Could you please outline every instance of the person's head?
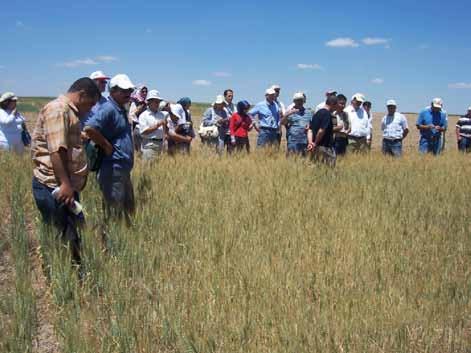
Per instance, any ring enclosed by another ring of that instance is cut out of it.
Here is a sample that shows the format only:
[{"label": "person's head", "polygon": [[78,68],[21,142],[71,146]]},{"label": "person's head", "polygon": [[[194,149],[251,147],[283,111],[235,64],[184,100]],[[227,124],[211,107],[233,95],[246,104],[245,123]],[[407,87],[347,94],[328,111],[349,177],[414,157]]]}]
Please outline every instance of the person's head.
[{"label": "person's head", "polygon": [[364,104],[362,105],[365,111],[369,113],[370,112],[372,107],[372,103],[370,101],[366,101],[362,103]]},{"label": "person's head", "polygon": [[12,92],[7,92],[3,94],[2,94],[0,98],[0,108],[6,111],[10,111],[10,112],[16,109],[17,101],[18,99],[16,95]]},{"label": "person's head", "polygon": [[106,90],[106,86],[110,78],[101,71],[95,71],[89,76],[95,83],[98,87],[101,93],[102,93]]},{"label": "person's head", "polygon": [[271,88],[275,91],[276,98],[274,99],[278,99],[280,95],[281,89],[281,87],[279,85],[275,84],[274,86],[273,84]]},{"label": "person's head", "polygon": [[339,94],[335,97],[337,97],[337,110],[338,112],[342,112],[345,108],[347,103],[347,98],[346,96],[342,94]]},{"label": "person's head", "polygon": [[432,111],[436,112],[440,112],[443,108],[443,102],[441,98],[435,98],[432,100],[431,107]]},{"label": "person's head", "polygon": [[112,78],[109,85],[110,87],[110,95],[115,102],[122,107],[123,107],[130,102],[131,96],[135,88],[134,84],[131,81],[127,75],[123,74],[118,74]]},{"label": "person's head", "polygon": [[78,110],[78,113],[80,117],[86,116],[92,108],[98,101],[101,95],[101,93],[96,85],[94,81],[87,77],[85,77],[77,80],[71,85],[67,92],[67,96],[73,104]]},{"label": "person's head", "polygon": [[469,108],[468,106],[467,114],[465,114],[469,117],[471,117],[471,105]]},{"label": "person's head", "polygon": [[224,92],[224,98],[227,103],[232,103],[234,95],[234,93],[232,89],[226,89]]},{"label": "person's head", "polygon": [[140,93],[142,97],[147,97],[148,92],[148,88],[146,86],[142,86],[140,89]]},{"label": "person's head", "polygon": [[357,110],[361,108],[362,104],[365,102],[365,98],[363,94],[359,93],[356,93],[352,98],[351,103],[353,107]]},{"label": "person's head", "polygon": [[148,109],[155,113],[156,112],[159,110],[159,106],[160,102],[164,99],[161,97],[160,98],[160,93],[156,90],[150,90],[148,93],[146,100],[147,105]]},{"label": "person's head", "polygon": [[336,96],[337,94],[338,93],[334,90],[331,89],[327,90],[325,94],[326,98],[330,97],[331,96]]},{"label": "person's head", "polygon": [[328,97],[327,97],[325,105],[326,105],[326,109],[330,111],[331,113],[335,111],[337,109],[338,99],[336,96],[330,96]]},{"label": "person's head", "polygon": [[276,91],[272,88],[270,88],[266,90],[265,95],[266,99],[269,103],[273,103],[276,99]]},{"label": "person's head", "polygon": [[222,95],[218,95],[216,98],[216,99],[213,104],[213,106],[214,110],[219,111],[223,110],[225,106],[225,101],[223,96]]},{"label": "person's head", "polygon": [[393,116],[395,113],[397,109],[397,104],[395,100],[391,99],[389,100],[388,100],[386,104],[387,106],[388,114],[389,116]]},{"label": "person's head", "polygon": [[294,94],[293,99],[294,106],[296,109],[300,109],[303,108],[304,104],[306,101],[306,97],[304,93],[302,92],[298,92]]},{"label": "person's head", "polygon": [[239,115],[243,115],[243,116],[247,115],[250,108],[250,104],[248,101],[244,100],[243,101],[239,101],[237,104],[237,111]]},{"label": "person's head", "polygon": [[182,97],[177,103],[181,105],[185,110],[189,110],[191,106],[192,103],[190,98],[188,97]]}]

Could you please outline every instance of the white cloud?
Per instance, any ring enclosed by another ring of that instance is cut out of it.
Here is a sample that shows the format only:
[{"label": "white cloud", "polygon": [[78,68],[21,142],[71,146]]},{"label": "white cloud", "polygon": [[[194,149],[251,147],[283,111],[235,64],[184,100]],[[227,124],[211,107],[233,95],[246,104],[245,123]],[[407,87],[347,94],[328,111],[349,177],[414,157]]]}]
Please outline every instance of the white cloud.
[{"label": "white cloud", "polygon": [[201,86],[210,86],[211,84],[211,82],[207,80],[199,79],[201,80],[195,80],[191,83],[194,85]]},{"label": "white cloud", "polygon": [[105,63],[113,62],[118,60],[119,59],[113,56],[105,55],[104,56],[100,56],[96,57],[96,61],[102,62]]},{"label": "white cloud", "polygon": [[351,38],[337,38],[330,41],[326,42],[326,46],[331,47],[339,48],[352,47],[358,47],[359,45],[356,41]]},{"label": "white cloud", "polygon": [[324,69],[321,65],[317,64],[297,64],[297,68],[299,69],[306,70],[322,70]]},{"label": "white cloud", "polygon": [[448,85],[449,88],[454,89],[471,89],[471,83],[460,82],[458,83],[452,83]]},{"label": "white cloud", "polygon": [[86,58],[84,59],[80,59],[64,62],[58,65],[61,66],[69,68],[74,68],[79,66],[88,65],[96,65],[99,63],[98,62],[90,58]]},{"label": "white cloud", "polygon": [[16,23],[16,27],[22,28],[26,26],[25,25],[22,21],[17,20]]},{"label": "white cloud", "polygon": [[380,85],[384,83],[384,79],[382,78],[376,78],[372,80],[371,79],[371,83],[375,84]]},{"label": "white cloud", "polygon": [[389,46],[390,40],[385,38],[372,37],[369,37],[362,39],[362,43],[369,46],[378,45],[382,45]]},{"label": "white cloud", "polygon": [[231,77],[232,75],[232,74],[228,72],[224,72],[220,71],[221,72],[213,72],[213,76],[218,77]]}]

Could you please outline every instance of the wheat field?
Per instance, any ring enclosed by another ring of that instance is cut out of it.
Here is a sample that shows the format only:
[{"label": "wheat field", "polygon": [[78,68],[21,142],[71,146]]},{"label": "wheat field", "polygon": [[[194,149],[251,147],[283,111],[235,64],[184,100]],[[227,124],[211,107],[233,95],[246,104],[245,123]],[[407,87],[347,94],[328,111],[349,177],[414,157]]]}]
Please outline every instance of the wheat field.
[{"label": "wheat field", "polygon": [[0,153],[2,193],[0,197],[0,214],[3,224],[0,241],[0,351],[11,352],[372,352],[471,352],[471,246],[469,214],[470,195],[467,191],[471,170],[468,156],[457,153],[450,128],[448,150],[441,157],[419,156],[416,150],[416,132],[412,129],[404,158],[397,160],[383,157],[378,150],[380,137],[376,127],[375,145],[370,155],[341,158],[334,170],[311,164],[305,160],[285,157],[283,152],[257,151],[248,156],[219,157],[196,144],[191,156],[165,157],[146,165],[137,158],[133,178],[138,210],[131,229],[119,223],[110,225],[108,251],[104,253],[101,243],[102,216],[100,195],[92,175],[82,196],[88,224],[83,231],[84,264],[87,274],[83,282],[79,282],[66,251],[42,225],[31,194],[31,164],[29,159]]}]

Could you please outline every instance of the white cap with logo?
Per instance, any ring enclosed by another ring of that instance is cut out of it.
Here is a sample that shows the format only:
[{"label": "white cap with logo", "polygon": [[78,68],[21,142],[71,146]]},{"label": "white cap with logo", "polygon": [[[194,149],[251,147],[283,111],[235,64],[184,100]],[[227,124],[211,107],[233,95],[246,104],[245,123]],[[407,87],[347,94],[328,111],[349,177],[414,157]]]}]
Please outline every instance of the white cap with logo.
[{"label": "white cap with logo", "polygon": [[304,100],[306,98],[304,93],[302,92],[296,92],[293,96],[293,101],[298,100]]},{"label": "white cap with logo", "polygon": [[397,107],[397,104],[395,100],[391,99],[387,101],[386,105],[389,106],[393,106]]},{"label": "white cap with logo", "polygon": [[91,73],[89,77],[90,79],[95,80],[109,80],[110,78],[101,71],[96,71],[92,73]]},{"label": "white cap with logo", "polygon": [[122,88],[120,89],[127,90],[134,89],[136,85],[134,85],[126,74],[118,74],[112,78],[109,84],[110,89],[111,88],[116,87]]},{"label": "white cap with logo", "polygon": [[443,102],[441,98],[434,98],[432,101],[432,106],[435,108],[441,108],[439,109],[443,108]]},{"label": "white cap with logo", "polygon": [[366,100],[365,96],[361,93],[355,93],[357,94],[353,95],[352,100],[355,100],[362,103],[366,101]]},{"label": "white cap with logo", "polygon": [[5,93],[1,95],[0,99],[0,103],[4,102],[5,101],[10,100],[17,101],[18,99],[18,97],[12,92],[5,92]]},{"label": "white cap with logo", "polygon": [[267,95],[272,95],[276,94],[276,91],[272,88],[270,88],[266,90],[265,93]]}]

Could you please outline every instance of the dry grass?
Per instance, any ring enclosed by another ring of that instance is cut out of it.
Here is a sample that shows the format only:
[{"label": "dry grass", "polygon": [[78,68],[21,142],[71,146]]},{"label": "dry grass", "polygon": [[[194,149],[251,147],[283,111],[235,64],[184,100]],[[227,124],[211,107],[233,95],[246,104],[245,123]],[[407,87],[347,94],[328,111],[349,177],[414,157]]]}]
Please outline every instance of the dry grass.
[{"label": "dry grass", "polygon": [[[37,235],[41,242],[46,271],[49,277],[55,329],[65,352],[471,352],[471,244],[469,220],[470,195],[466,191],[471,171],[469,156],[460,155],[451,148],[440,158],[418,156],[414,143],[401,161],[385,158],[375,149],[369,156],[349,156],[339,162],[335,171],[316,167],[302,160],[286,159],[283,154],[258,152],[251,155],[219,158],[209,151],[200,151],[197,145],[192,157],[163,158],[150,166],[137,163],[133,178],[139,208],[132,230],[115,223],[108,231],[111,235],[110,252],[103,255],[99,241],[101,221],[99,193],[92,179],[83,195],[89,226],[83,235],[85,263],[89,274],[81,287],[63,252],[38,222]],[[28,158],[19,160],[1,154],[3,190],[11,191],[17,179],[28,217],[37,217],[37,212],[28,207],[32,202],[29,186]],[[3,210],[9,203],[6,192],[0,199]],[[412,134],[410,144],[418,140]]]}]

